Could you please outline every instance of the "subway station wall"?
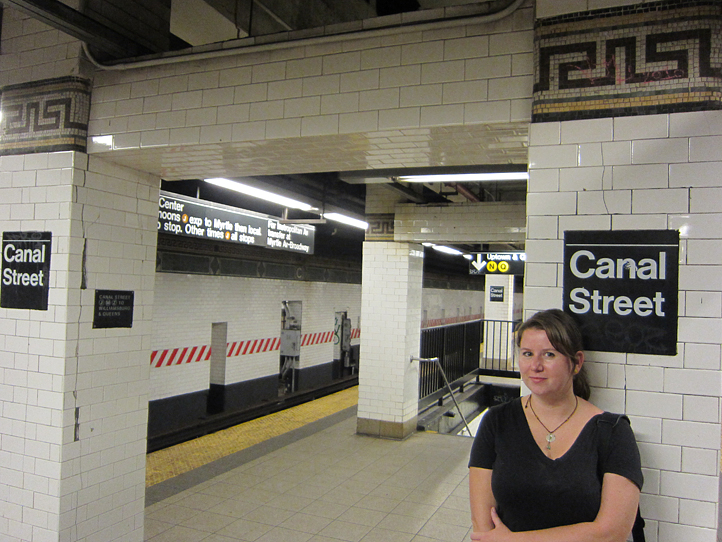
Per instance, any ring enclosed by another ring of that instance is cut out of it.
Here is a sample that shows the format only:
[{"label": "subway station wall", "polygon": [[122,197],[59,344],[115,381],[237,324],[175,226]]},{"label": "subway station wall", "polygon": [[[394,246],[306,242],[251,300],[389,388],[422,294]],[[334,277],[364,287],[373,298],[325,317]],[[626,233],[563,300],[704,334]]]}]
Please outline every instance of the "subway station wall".
[{"label": "subway station wall", "polygon": [[483,318],[484,291],[454,290],[431,288],[424,288],[422,295],[422,328],[453,324]]},{"label": "subway station wall", "polygon": [[[155,302],[151,370],[150,401],[207,390],[210,382],[210,350],[212,323],[227,322],[228,331],[226,385],[278,375],[281,320],[281,305],[283,301],[303,301],[302,340],[300,366],[302,370],[331,363],[333,359],[333,336],[335,312],[346,311],[352,323],[352,345],[358,345],[361,331],[360,316],[361,288],[360,284],[348,284],[165,273],[157,273],[155,281]],[[483,313],[484,291],[465,291],[430,288],[423,292],[423,310],[427,318],[421,326],[442,325],[479,318]]]},{"label": "subway station wall", "polygon": [[[208,414],[247,409],[277,398],[280,355],[281,310],[283,301],[302,301],[299,390],[315,388],[329,384],[334,380],[334,336],[335,313],[345,311],[352,324],[351,346],[359,345],[362,325],[360,321],[361,284],[157,272],[155,278],[155,303],[150,364],[149,438],[155,437],[196,423]],[[425,288],[423,296],[424,310],[428,320],[421,322],[422,327],[451,324],[478,318],[483,314],[484,291]],[[226,323],[227,340],[223,384],[218,386],[219,376],[211,376],[211,346],[213,324]]]},{"label": "subway station wall", "polygon": [[301,301],[303,305],[300,370],[331,363],[333,359],[333,336],[335,312],[346,311],[354,329],[352,344],[358,344],[358,324],[360,301],[360,285],[351,284],[255,279],[243,277],[211,276],[157,273],[155,287],[155,317],[151,363],[151,400],[159,399],[208,389],[210,376],[210,349],[212,324],[226,322],[228,343],[225,385],[278,376],[282,301]]}]

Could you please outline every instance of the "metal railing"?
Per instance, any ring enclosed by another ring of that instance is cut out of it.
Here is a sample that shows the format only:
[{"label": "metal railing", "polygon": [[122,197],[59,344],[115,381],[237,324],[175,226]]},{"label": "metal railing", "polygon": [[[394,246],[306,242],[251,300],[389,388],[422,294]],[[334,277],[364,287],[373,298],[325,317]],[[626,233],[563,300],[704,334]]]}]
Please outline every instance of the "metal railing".
[{"label": "metal railing", "polygon": [[[478,369],[479,365],[479,356],[481,340],[482,321],[478,320],[461,324],[423,329],[421,333],[420,358],[437,358],[447,377],[452,382]],[[419,397],[424,398],[444,388],[444,381],[441,372],[436,364],[422,364],[420,368]]]},{"label": "metal railing", "polygon": [[483,322],[485,339],[481,346],[481,360],[478,374],[504,377],[519,376],[514,337],[514,330],[520,321],[484,320]]},{"label": "metal railing", "polygon": [[518,372],[513,337],[516,321],[478,320],[460,324],[423,329],[421,334],[420,357],[425,359],[438,358],[438,363],[422,363],[419,368],[419,400],[430,397],[444,389],[445,385],[444,374],[452,384],[458,381],[465,382],[469,375],[485,375],[509,377],[518,377]]},{"label": "metal railing", "polygon": [[450,395],[462,420],[468,434],[471,435],[472,433],[462,410],[455,397],[453,389],[446,376],[442,366],[441,366],[439,358],[435,357],[436,358],[412,358],[411,361],[419,361],[421,368],[425,365],[433,364],[442,376],[444,384]]}]

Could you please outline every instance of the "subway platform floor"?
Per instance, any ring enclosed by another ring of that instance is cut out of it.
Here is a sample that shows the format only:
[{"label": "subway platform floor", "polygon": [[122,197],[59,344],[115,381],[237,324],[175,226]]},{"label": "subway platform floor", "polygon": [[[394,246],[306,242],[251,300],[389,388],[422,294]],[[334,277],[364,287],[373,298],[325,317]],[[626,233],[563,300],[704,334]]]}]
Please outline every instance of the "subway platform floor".
[{"label": "subway platform floor", "polygon": [[357,387],[295,408],[250,422],[250,428],[237,427],[184,444],[149,455],[146,495],[145,540],[149,542],[341,542],[460,542],[469,540],[470,526],[467,464],[472,438],[419,432],[402,441],[386,440],[356,434]]}]

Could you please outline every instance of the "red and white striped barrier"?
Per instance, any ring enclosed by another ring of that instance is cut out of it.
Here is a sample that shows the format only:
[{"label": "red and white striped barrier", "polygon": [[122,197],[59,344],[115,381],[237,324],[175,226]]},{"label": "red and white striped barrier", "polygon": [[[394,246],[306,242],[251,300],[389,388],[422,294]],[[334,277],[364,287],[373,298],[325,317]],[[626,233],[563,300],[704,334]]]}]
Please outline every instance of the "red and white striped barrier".
[{"label": "red and white striped barrier", "polygon": [[[150,365],[157,368],[209,360],[211,356],[211,349],[210,345],[159,350],[151,352]],[[227,343],[226,357],[234,357],[280,350],[280,337],[236,341]],[[332,342],[334,335],[334,331],[303,334],[300,347],[310,346]],[[360,329],[356,328],[351,331],[351,339],[360,338]]]},{"label": "red and white striped barrier", "polygon": [[277,350],[280,348],[280,338],[275,338],[259,339],[233,342],[228,344],[226,356],[231,357]]},{"label": "red and white striped barrier", "polygon": [[180,348],[161,350],[152,352],[150,362],[152,366],[157,367],[176,365],[200,361],[205,361],[211,358],[211,348],[207,345],[201,346]]},{"label": "red and white striped barrier", "polygon": [[329,342],[333,339],[333,331],[328,331],[330,332],[325,332],[309,334],[304,334],[302,338],[301,347],[306,346],[321,344]]}]

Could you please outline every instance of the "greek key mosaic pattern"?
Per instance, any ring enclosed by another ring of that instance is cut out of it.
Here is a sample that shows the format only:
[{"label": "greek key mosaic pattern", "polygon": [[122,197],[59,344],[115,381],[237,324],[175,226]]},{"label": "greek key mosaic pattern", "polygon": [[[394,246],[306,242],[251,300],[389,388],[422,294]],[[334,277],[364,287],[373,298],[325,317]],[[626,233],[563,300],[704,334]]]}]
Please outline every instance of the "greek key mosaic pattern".
[{"label": "greek key mosaic pattern", "polygon": [[87,146],[87,137],[90,102],[90,82],[76,77],[66,77],[3,87],[0,91],[0,109],[2,113],[2,121],[0,125],[0,155],[74,150],[84,152]]},{"label": "greek key mosaic pattern", "polygon": [[394,241],[394,214],[372,214],[370,215],[366,215],[366,221],[368,222],[369,226],[366,232],[365,239],[367,241]]},{"label": "greek key mosaic pattern", "polygon": [[533,122],[722,109],[722,1],[667,0],[538,20],[535,30],[535,56],[536,74],[532,115]]}]

